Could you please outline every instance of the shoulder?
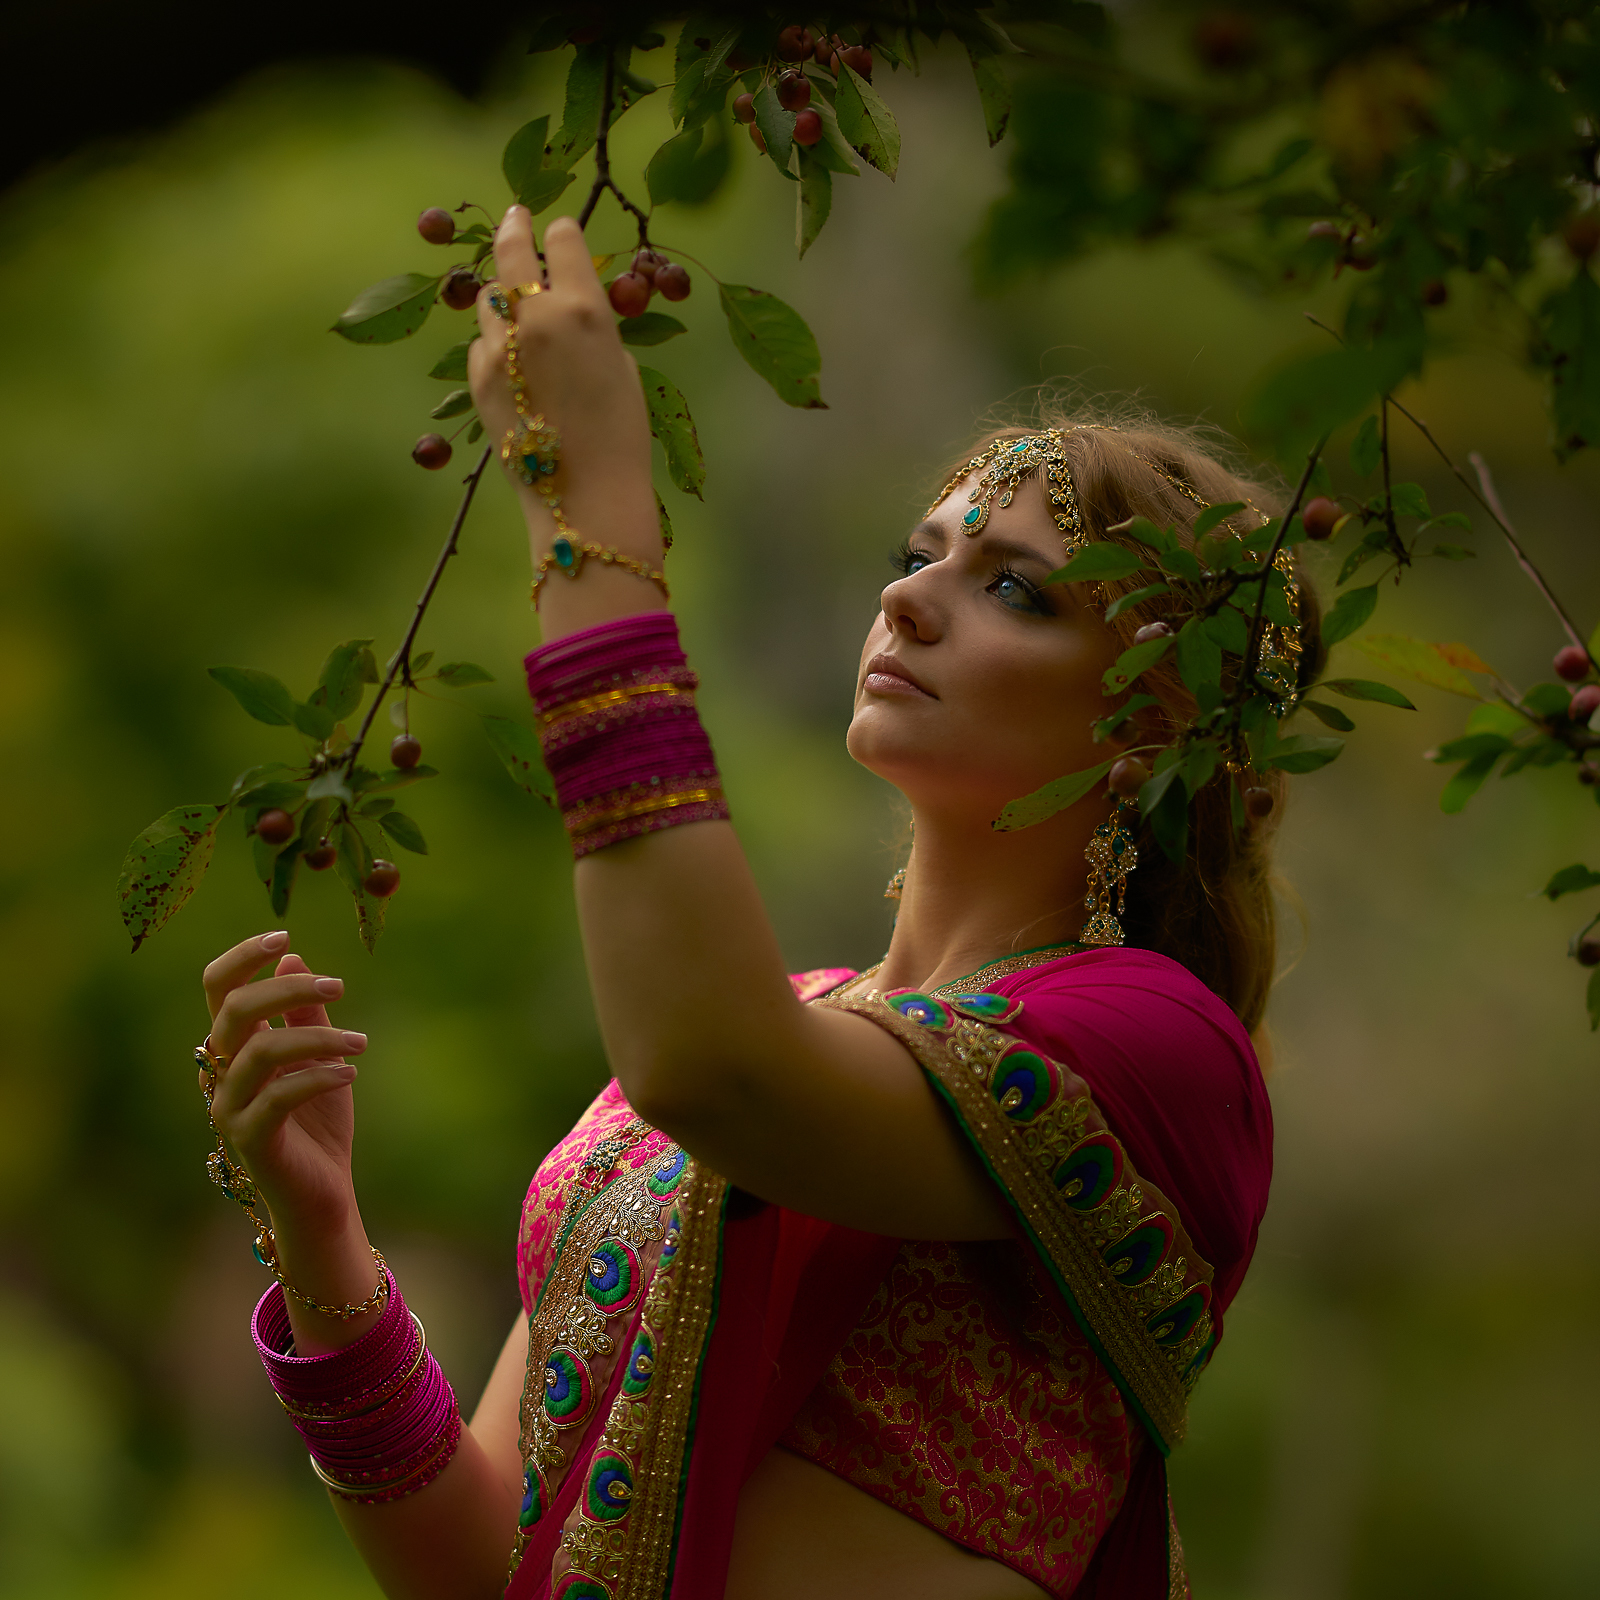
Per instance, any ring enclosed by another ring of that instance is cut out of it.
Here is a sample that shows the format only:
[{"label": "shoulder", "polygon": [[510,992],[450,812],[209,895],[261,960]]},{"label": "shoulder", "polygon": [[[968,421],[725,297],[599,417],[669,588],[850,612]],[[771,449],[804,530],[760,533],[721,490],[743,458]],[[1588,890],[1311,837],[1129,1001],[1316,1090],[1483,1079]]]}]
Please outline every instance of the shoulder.
[{"label": "shoulder", "polygon": [[1177,1200],[1203,1253],[1216,1265],[1225,1304],[1234,1263],[1241,1277],[1265,1208],[1272,1167],[1273,1114],[1250,1037],[1228,1006],[1182,965],[1155,952],[1121,947],[1087,952],[1001,978],[988,988],[1024,1003],[1008,1030],[1083,1077],[1107,1123],[1127,1147],[1142,1175]]}]

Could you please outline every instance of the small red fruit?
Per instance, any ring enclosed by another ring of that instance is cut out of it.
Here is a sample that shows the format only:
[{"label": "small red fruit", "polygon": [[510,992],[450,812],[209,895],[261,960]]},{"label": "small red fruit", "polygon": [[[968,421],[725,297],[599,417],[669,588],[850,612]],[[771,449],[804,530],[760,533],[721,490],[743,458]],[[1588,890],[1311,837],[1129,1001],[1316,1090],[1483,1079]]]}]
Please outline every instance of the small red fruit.
[{"label": "small red fruit", "polygon": [[1269,789],[1262,787],[1253,787],[1245,789],[1243,797],[1244,805],[1247,816],[1252,820],[1258,822],[1265,820],[1272,812],[1275,806],[1275,797]]},{"label": "small red fruit", "polygon": [[755,114],[753,102],[753,95],[749,93],[743,93],[736,97],[733,103],[733,114],[736,120],[745,124],[754,124]]},{"label": "small red fruit", "polygon": [[842,47],[842,42],[836,33],[830,40],[826,34],[818,34],[813,47],[814,60],[820,65],[828,67],[836,73],[838,68],[834,53]]},{"label": "small red fruit", "polygon": [[846,46],[839,54],[843,63],[863,78],[870,81],[873,69],[873,58],[870,50],[864,46]]},{"label": "small red fruit", "polygon": [[1238,68],[1250,63],[1258,55],[1259,44],[1254,18],[1238,12],[1222,10],[1208,13],[1199,20],[1192,36],[1195,53],[1207,66],[1224,71]]},{"label": "small red fruit", "polygon": [[446,277],[440,291],[440,298],[450,309],[465,310],[474,305],[482,285],[476,274],[468,268],[459,267],[452,270]]},{"label": "small red fruit", "polygon": [[1590,935],[1581,940],[1577,948],[1576,957],[1580,964],[1589,967],[1600,966],[1600,938]]},{"label": "small red fruit", "polygon": [[1168,623],[1161,621],[1155,621],[1144,625],[1138,629],[1134,636],[1134,643],[1141,644],[1172,635],[1173,630]]},{"label": "small red fruit", "polygon": [[789,63],[803,61],[811,54],[815,44],[815,36],[806,28],[800,25],[792,25],[783,29],[778,35],[775,52],[779,59]]},{"label": "small red fruit", "polygon": [[407,732],[396,736],[391,743],[390,758],[392,765],[403,770],[409,770],[416,767],[421,758],[422,748],[418,739]]},{"label": "small red fruit", "polygon": [[659,269],[667,265],[667,258],[650,248],[643,248],[636,252],[630,269],[654,284]]},{"label": "small red fruit", "polygon": [[1600,708],[1600,684],[1585,684],[1573,694],[1569,707],[1569,715],[1573,720],[1587,723]]},{"label": "small red fruit", "polygon": [[690,275],[682,265],[675,263],[667,263],[656,272],[655,287],[664,299],[673,302],[681,301],[689,296],[692,285]]},{"label": "small red fruit", "polygon": [[1589,212],[1574,217],[1563,228],[1563,239],[1569,251],[1576,259],[1586,262],[1600,249],[1600,214]]},{"label": "small red fruit", "polygon": [[1123,757],[1113,765],[1108,776],[1108,785],[1112,793],[1128,800],[1136,796],[1143,785],[1150,777],[1149,769],[1140,761],[1132,757]]},{"label": "small red fruit", "polygon": [[799,112],[796,118],[793,134],[795,142],[802,146],[808,148],[818,143],[823,136],[823,123],[817,110],[807,108]]},{"label": "small red fruit", "polygon": [[1311,223],[1307,230],[1307,239],[1312,240],[1322,240],[1337,241],[1343,238],[1342,229],[1335,222],[1328,220],[1319,220]]},{"label": "small red fruit", "polygon": [[581,46],[598,42],[604,31],[601,26],[586,26],[573,30],[568,36],[568,42],[576,46]]},{"label": "small red fruit", "polygon": [[810,103],[812,91],[810,82],[799,72],[790,71],[782,74],[778,79],[776,92],[779,103],[784,109],[797,112],[804,110]]},{"label": "small red fruit", "polygon": [[323,838],[318,845],[305,852],[302,859],[310,870],[318,872],[324,871],[333,866],[337,859],[337,849]]},{"label": "small red fruit", "polygon": [[750,136],[759,151],[764,154],[768,151],[764,137],[759,128],[752,123],[749,129]]},{"label": "small red fruit", "polygon": [[455,223],[450,214],[441,207],[429,207],[419,215],[416,226],[421,237],[430,244],[448,245],[453,241],[455,234]]},{"label": "small red fruit", "polygon": [[400,872],[396,864],[380,858],[374,860],[372,869],[362,883],[367,892],[381,898],[386,898],[394,893],[400,881]]},{"label": "small red fruit", "polygon": [[1307,535],[1312,540],[1320,541],[1329,538],[1345,515],[1338,503],[1326,497],[1318,496],[1302,508],[1301,519]]},{"label": "small red fruit", "polygon": [[256,825],[256,833],[268,844],[281,845],[294,835],[296,827],[295,818],[288,812],[279,808],[272,808],[261,813]]},{"label": "small red fruit", "polygon": [[1370,239],[1359,234],[1352,237],[1348,242],[1344,259],[1344,264],[1357,271],[1370,271],[1374,264],[1374,257]]},{"label": "small red fruit", "polygon": [[1553,663],[1554,669],[1558,676],[1569,682],[1579,682],[1588,675],[1590,668],[1588,653],[1579,645],[1567,645],[1556,653]]},{"label": "small red fruit", "polygon": [[619,275],[611,284],[608,292],[611,305],[618,315],[627,318],[638,316],[646,310],[652,291],[652,284],[648,278],[630,271]]},{"label": "small red fruit", "polygon": [[1448,296],[1447,284],[1441,279],[1431,279],[1424,283],[1421,290],[1421,298],[1426,306],[1437,307],[1446,303]]},{"label": "small red fruit", "polygon": [[428,470],[440,470],[451,460],[452,448],[448,440],[436,432],[422,435],[413,447],[412,458],[417,464]]}]

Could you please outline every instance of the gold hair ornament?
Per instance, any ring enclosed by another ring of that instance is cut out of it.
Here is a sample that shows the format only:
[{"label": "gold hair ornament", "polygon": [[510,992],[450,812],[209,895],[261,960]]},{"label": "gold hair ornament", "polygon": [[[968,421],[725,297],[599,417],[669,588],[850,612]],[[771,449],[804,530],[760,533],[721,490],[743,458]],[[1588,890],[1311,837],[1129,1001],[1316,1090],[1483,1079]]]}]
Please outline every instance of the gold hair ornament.
[{"label": "gold hair ornament", "polygon": [[964,533],[975,537],[985,526],[995,502],[1001,510],[1009,506],[1021,481],[1038,471],[1050,512],[1070,552],[1086,543],[1074,486],[1065,455],[1063,430],[1054,430],[999,441],[973,457],[950,478],[929,508],[928,516],[968,477],[981,472],[978,484],[967,494],[972,507],[962,516],[961,523]]}]

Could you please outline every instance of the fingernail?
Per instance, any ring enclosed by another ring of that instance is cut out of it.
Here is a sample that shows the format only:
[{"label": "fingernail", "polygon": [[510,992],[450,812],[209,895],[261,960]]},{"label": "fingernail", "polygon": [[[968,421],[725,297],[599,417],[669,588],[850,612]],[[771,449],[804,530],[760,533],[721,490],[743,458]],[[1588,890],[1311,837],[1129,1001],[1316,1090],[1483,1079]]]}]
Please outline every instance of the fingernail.
[{"label": "fingernail", "polygon": [[287,944],[289,937],[288,931],[280,930],[265,934],[261,937],[259,942],[262,949],[268,952],[276,952]]},{"label": "fingernail", "polygon": [[329,977],[323,977],[316,980],[314,984],[315,993],[324,998],[336,999],[342,995],[344,988],[342,980]]},{"label": "fingernail", "polygon": [[351,1053],[358,1053],[365,1050],[367,1043],[367,1036],[363,1033],[350,1031],[343,1034],[344,1051]]},{"label": "fingernail", "polygon": [[358,1069],[354,1063],[340,1063],[335,1068],[335,1072],[340,1076],[351,1080],[357,1075]]}]

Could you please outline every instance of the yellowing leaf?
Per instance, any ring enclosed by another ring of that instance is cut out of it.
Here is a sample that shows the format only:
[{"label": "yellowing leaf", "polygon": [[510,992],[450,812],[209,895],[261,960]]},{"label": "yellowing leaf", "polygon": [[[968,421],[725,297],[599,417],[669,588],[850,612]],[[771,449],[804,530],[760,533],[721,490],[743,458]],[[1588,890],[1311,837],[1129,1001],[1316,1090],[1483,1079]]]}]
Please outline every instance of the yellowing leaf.
[{"label": "yellowing leaf", "polygon": [[1379,666],[1437,688],[1477,700],[1483,698],[1458,665],[1441,653],[1441,647],[1403,635],[1371,635],[1351,642],[1350,647],[1359,651]]},{"label": "yellowing leaf", "polygon": [[1494,669],[1483,661],[1478,655],[1467,646],[1456,643],[1435,643],[1432,647],[1447,663],[1464,671],[1496,676]]}]

